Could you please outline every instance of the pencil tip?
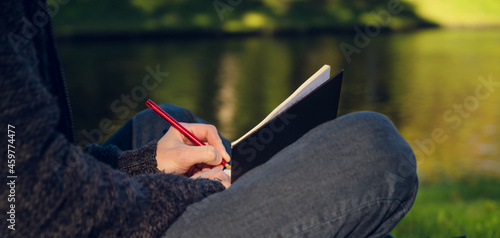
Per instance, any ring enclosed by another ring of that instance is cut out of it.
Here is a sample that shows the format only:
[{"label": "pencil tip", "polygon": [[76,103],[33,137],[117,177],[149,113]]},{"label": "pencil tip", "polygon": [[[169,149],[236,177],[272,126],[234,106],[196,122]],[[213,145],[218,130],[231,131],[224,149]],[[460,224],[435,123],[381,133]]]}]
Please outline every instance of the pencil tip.
[{"label": "pencil tip", "polygon": [[228,169],[231,169],[231,167],[227,162],[224,166]]}]

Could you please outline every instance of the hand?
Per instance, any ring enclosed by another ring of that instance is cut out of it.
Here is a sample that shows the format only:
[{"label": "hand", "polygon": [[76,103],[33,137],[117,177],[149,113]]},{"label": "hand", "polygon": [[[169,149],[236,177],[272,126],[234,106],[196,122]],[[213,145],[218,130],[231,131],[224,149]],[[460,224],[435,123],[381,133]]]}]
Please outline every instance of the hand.
[{"label": "hand", "polygon": [[190,177],[198,173],[207,171],[214,168],[224,169],[221,163],[223,158],[226,162],[230,162],[230,158],[225,149],[215,127],[212,125],[192,123],[180,123],[187,129],[193,133],[197,137],[209,145],[203,146],[196,146],[186,137],[172,126],[159,141],[157,145],[156,158],[158,165],[158,169],[167,173],[171,173],[184,174]]},{"label": "hand", "polygon": [[230,187],[231,186],[230,177],[219,168],[215,168],[207,171],[201,172],[191,177],[193,179],[201,178],[205,178],[221,182],[225,187],[226,189]]}]

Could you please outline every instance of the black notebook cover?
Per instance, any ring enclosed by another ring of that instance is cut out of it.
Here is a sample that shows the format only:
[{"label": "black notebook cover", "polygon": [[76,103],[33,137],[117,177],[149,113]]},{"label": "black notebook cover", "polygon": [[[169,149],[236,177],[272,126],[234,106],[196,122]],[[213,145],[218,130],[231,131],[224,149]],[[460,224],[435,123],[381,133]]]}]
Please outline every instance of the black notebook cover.
[{"label": "black notebook cover", "polygon": [[250,170],[268,161],[273,156],[286,147],[296,141],[310,130],[325,122],[335,119],[337,115],[343,75],[343,71],[341,71],[330,78],[324,83],[288,109],[280,114],[243,140],[234,145],[231,151],[231,174],[232,182],[234,182],[244,174]]}]

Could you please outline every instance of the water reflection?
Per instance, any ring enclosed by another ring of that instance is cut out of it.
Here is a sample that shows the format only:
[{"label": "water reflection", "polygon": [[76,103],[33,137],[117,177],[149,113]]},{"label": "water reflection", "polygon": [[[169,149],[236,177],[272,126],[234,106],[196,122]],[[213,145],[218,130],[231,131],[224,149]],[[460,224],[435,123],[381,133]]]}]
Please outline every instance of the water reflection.
[{"label": "water reflection", "polygon": [[[99,122],[104,118],[112,119],[115,130],[138,111],[145,108],[144,103],[147,96],[159,103],[168,102],[189,108],[201,117],[217,125],[225,136],[234,139],[253,127],[307,78],[324,64],[331,64],[333,72],[345,68],[345,78],[339,114],[362,110],[377,111],[388,115],[417,152],[420,177],[430,180],[464,176],[473,170],[498,174],[500,170],[498,120],[499,116],[500,86],[495,84],[481,93],[489,92],[488,97],[477,98],[475,90],[482,84],[478,77],[499,83],[500,31],[454,31],[432,30],[413,33],[381,35],[372,39],[369,45],[361,50],[361,54],[352,54],[352,63],[347,63],[339,48],[341,42],[353,43],[353,36],[327,36],[323,35],[282,38],[248,38],[192,39],[134,42],[112,42],[60,43],[60,50],[70,90],[78,140],[90,140],[81,132],[99,128]],[[142,91],[138,90],[148,72],[145,67],[156,69],[157,64],[161,72],[170,73],[155,89]]]}]

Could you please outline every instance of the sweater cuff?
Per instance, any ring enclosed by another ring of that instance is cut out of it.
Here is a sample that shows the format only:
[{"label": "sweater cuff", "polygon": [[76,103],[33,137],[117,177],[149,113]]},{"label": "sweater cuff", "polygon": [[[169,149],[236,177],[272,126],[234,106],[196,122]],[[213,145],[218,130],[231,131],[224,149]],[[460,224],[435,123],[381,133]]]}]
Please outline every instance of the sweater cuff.
[{"label": "sweater cuff", "polygon": [[212,194],[219,192],[226,190],[225,189],[224,185],[220,182],[214,181],[209,179],[201,178],[197,178],[199,179],[195,179],[195,181],[198,185],[203,196],[204,197],[206,197]]},{"label": "sweater cuff", "polygon": [[145,146],[139,149],[126,151],[122,151],[117,147],[113,145],[105,146],[91,145],[85,148],[84,152],[90,154],[97,159],[109,165],[114,168],[126,173],[131,176],[135,176],[143,174],[151,174],[160,173],[157,167],[156,155],[157,141],[152,141]]},{"label": "sweater cuff", "polygon": [[156,153],[157,145],[157,141],[155,140],[149,143],[140,149],[127,151],[121,151],[118,153],[117,164],[117,168],[122,171],[125,172],[131,176],[135,176],[143,174],[150,174],[161,173],[157,167]]}]

